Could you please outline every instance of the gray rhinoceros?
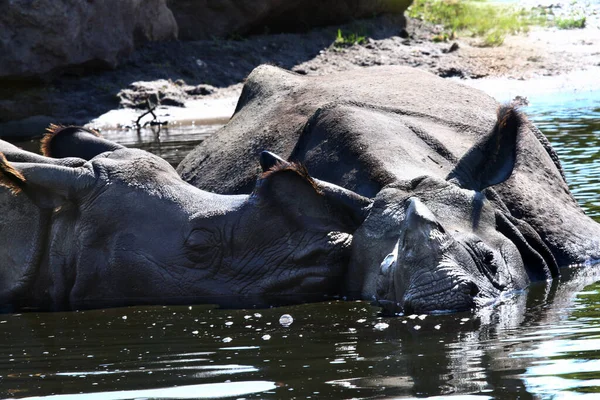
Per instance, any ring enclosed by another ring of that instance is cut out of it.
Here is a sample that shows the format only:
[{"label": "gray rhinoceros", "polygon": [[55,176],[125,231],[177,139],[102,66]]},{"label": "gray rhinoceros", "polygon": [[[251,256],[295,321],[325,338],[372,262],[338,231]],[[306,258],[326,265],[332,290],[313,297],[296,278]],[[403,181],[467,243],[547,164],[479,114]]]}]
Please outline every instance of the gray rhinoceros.
[{"label": "gray rhinoceros", "polygon": [[584,214],[570,193],[556,154],[544,136],[517,110],[509,106],[500,108],[495,100],[478,90],[414,69],[402,67],[380,67],[354,70],[334,75],[307,77],[269,66],[261,66],[252,72],[246,82],[234,116],[224,128],[191,152],[178,168],[184,179],[200,187],[222,193],[242,193],[251,189],[250,158],[263,149],[271,149],[291,161],[303,163],[313,176],[337,184],[362,195],[376,198],[370,214],[354,236],[352,261],[345,281],[348,296],[377,300],[382,304],[412,312],[451,311],[466,309],[492,301],[507,291],[525,288],[533,280],[547,280],[559,274],[559,267],[597,260],[600,256],[600,225]]},{"label": "gray rhinoceros", "polygon": [[0,306],[45,308],[54,310],[144,304],[172,304],[209,302],[234,307],[264,306],[309,301],[336,294],[349,259],[352,233],[362,221],[371,201],[334,185],[313,180],[301,167],[287,165],[261,174],[251,195],[219,195],[200,190],[183,181],[167,162],[145,151],[130,149],[100,138],[81,128],[57,128],[44,143],[44,154],[63,158],[56,159],[27,152],[0,140]]}]

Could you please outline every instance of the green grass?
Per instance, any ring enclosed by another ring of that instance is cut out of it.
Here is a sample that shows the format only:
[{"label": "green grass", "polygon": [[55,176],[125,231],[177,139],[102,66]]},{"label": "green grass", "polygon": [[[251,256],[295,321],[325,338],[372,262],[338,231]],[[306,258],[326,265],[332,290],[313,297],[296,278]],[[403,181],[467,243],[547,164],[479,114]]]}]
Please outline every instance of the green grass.
[{"label": "green grass", "polygon": [[585,28],[586,18],[584,17],[568,16],[570,17],[557,17],[554,21],[556,26],[560,29],[576,29]]},{"label": "green grass", "polygon": [[355,44],[362,44],[366,42],[366,36],[360,34],[355,32],[347,33],[343,33],[341,29],[338,29],[336,38],[333,44],[336,47],[347,47],[351,46]]},{"label": "green grass", "polygon": [[483,1],[436,0],[414,0],[408,11],[408,16],[443,26],[445,32],[435,37],[451,37],[462,35],[482,38],[482,46],[498,46],[502,44],[506,35],[527,31],[531,25],[546,23],[546,17],[533,11],[521,10],[497,4],[490,4]]}]

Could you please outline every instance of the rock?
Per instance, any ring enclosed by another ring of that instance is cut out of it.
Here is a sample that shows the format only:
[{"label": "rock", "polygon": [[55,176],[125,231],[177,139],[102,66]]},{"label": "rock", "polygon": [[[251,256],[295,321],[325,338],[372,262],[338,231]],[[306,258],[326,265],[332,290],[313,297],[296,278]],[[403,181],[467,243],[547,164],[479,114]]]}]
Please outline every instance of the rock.
[{"label": "rock", "polygon": [[47,73],[59,69],[68,69],[72,70],[102,67],[116,67],[120,61],[142,43],[150,41],[177,39],[177,25],[173,15],[166,5],[166,0],[20,0],[0,0],[0,53],[2,57],[0,64],[0,78],[25,78]]},{"label": "rock", "polygon": [[214,93],[216,89],[212,86],[204,84],[194,86],[188,85],[181,79],[175,81],[161,79],[153,81],[140,81],[130,84],[127,88],[120,91],[117,95],[119,99],[121,108],[148,109],[148,102],[152,105],[165,105],[179,107],[185,107],[185,100],[188,96],[197,97],[205,96]]},{"label": "rock", "polygon": [[204,96],[212,94],[215,92],[215,88],[212,86],[204,84],[202,84],[195,86],[186,88],[185,91],[188,95],[197,96]]},{"label": "rock", "polygon": [[456,42],[455,42],[447,49],[441,50],[445,53],[451,53],[458,50],[459,48],[459,44]]},{"label": "rock", "polygon": [[321,26],[340,23],[359,18],[368,18],[378,14],[387,13],[402,14],[410,4],[412,0],[343,0],[333,1],[311,0],[208,0],[204,1],[188,0],[167,0],[168,5],[172,11],[179,26],[179,38],[183,40],[194,40],[243,34],[254,32],[285,32],[304,30],[313,26]]}]

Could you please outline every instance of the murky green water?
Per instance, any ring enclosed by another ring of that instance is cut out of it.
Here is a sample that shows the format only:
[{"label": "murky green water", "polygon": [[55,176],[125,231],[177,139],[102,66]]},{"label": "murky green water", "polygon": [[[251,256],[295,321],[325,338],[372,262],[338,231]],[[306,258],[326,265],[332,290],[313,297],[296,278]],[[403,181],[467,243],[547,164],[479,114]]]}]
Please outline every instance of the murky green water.
[{"label": "murky green water", "polygon": [[[91,399],[176,398],[382,398],[440,396],[507,399],[568,398],[576,396],[600,397],[600,267],[565,271],[562,283],[535,285],[527,291],[504,298],[498,304],[475,315],[467,314],[381,318],[377,309],[364,302],[335,302],[262,310],[221,310],[206,306],[180,307],[139,307],[64,313],[32,313],[0,315],[0,397],[13,398]],[[600,219],[599,184],[600,92],[581,96],[573,95],[530,99],[532,104],[526,111],[556,147],[574,193],[589,213]],[[155,151],[159,142],[161,154],[175,163],[183,154],[178,142],[190,145],[185,137],[162,131],[159,137],[139,137],[142,147]],[[292,315],[293,323],[279,323],[282,314]],[[121,141],[137,141],[130,135]]]}]

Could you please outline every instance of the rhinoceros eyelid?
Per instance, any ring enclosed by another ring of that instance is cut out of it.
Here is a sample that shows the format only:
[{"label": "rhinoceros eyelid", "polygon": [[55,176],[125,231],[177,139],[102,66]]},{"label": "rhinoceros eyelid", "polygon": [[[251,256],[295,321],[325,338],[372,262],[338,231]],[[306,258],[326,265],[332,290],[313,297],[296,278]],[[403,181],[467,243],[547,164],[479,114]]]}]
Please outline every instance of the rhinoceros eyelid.
[{"label": "rhinoceros eyelid", "polygon": [[205,229],[193,229],[189,234],[186,240],[185,245],[196,249],[209,248],[214,248],[216,244],[216,238],[213,232]]}]

